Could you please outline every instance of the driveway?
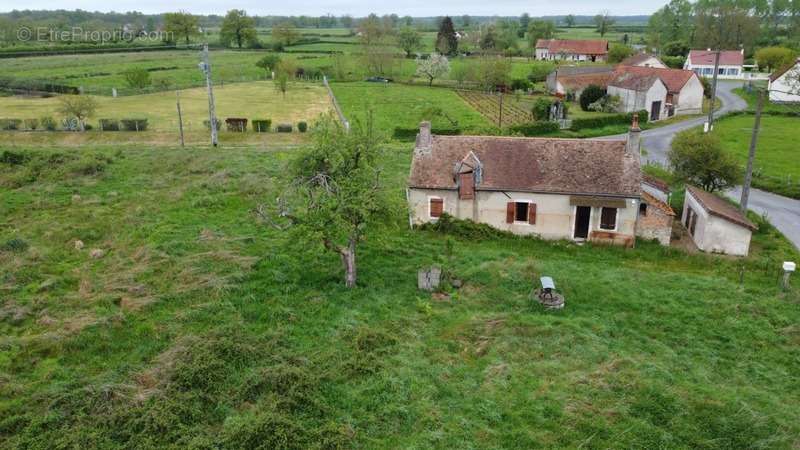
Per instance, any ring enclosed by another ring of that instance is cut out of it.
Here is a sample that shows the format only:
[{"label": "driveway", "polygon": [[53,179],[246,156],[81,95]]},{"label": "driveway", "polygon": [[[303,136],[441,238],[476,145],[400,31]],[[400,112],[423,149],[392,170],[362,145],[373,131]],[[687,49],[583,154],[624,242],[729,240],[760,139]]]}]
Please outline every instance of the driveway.
[{"label": "driveway", "polygon": [[[765,215],[773,225],[787,237],[796,246],[800,250],[800,201],[756,189],[751,188],[748,205],[749,209],[761,215]],[[648,154],[643,157],[643,162],[648,162],[667,165],[667,156],[671,142],[677,132],[704,125],[707,117],[700,117],[648,130],[642,131],[642,146]],[[719,110],[715,112],[715,117],[719,117],[733,111],[747,109],[747,103],[740,97],[734,93],[733,89],[741,86],[743,82],[720,80],[718,84],[717,95],[722,104]],[[725,193],[734,200],[739,201],[742,188],[738,187]],[[609,137],[613,139],[624,138],[625,134]]]}]

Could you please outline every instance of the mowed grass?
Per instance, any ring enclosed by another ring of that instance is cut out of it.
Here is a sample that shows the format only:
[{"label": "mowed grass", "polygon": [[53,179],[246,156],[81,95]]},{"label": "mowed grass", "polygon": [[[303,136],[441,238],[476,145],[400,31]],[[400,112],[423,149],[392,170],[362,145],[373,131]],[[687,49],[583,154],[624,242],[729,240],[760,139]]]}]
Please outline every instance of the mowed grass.
[{"label": "mowed grass", "polygon": [[[431,117],[424,114],[431,108],[441,108],[451,119],[439,116],[432,118],[433,128],[458,128],[475,131],[491,125],[487,120],[463,101],[454,90],[442,88],[433,88],[425,86],[413,86],[391,83],[352,82],[354,83],[332,83],[332,89],[346,116],[351,120],[364,120],[368,111],[372,111],[377,129],[391,134],[395,128],[417,129],[421,120]],[[450,119],[458,124],[453,124]]]},{"label": "mowed grass", "polygon": [[[755,178],[754,184],[758,187],[795,198],[800,198],[800,151],[796,145],[800,137],[799,118],[764,114],[762,121],[757,143],[754,167]],[[747,162],[754,121],[754,115],[742,114],[723,118],[715,123],[715,130],[720,138],[725,149],[735,155],[744,167]]]},{"label": "mowed grass", "polygon": [[[290,83],[285,96],[277,91],[272,80],[259,82],[239,83],[216,86],[214,90],[217,117],[224,122],[225,118],[238,117],[251,119],[271,119],[274,126],[284,122],[296,125],[298,121],[310,122],[332,106],[325,88],[321,84],[300,82]],[[95,96],[98,107],[94,118],[88,121],[97,127],[98,119],[105,118],[123,119],[128,118],[148,118],[150,130],[178,132],[178,118],[175,92],[157,93],[123,97]],[[15,96],[0,98],[0,118],[38,118],[46,116],[58,117],[59,98],[55,97],[45,98]],[[208,99],[205,87],[181,90],[180,98],[185,132],[205,130],[204,121],[208,120]]]},{"label": "mowed grass", "polygon": [[[798,294],[777,291],[778,262],[799,256],[766,225],[755,236],[752,258],[742,259],[683,254],[643,242],[631,250],[499,237],[478,239],[454,237],[453,257],[444,257],[446,235],[408,230],[405,214],[398,212],[384,225],[371,227],[359,254],[359,287],[343,289],[337,257],[323,252],[318,242],[261,224],[252,210],[273,199],[294,153],[243,149],[127,149],[88,147],[79,152],[28,150],[23,165],[0,164],[0,243],[19,238],[30,247],[6,246],[0,254],[2,352],[0,356],[0,446],[7,448],[256,448],[531,448],[535,447],[594,448],[796,448],[800,421]],[[466,283],[463,289],[433,296],[415,289],[418,268],[442,264]],[[391,146],[384,156],[386,187],[401,204],[411,148]],[[546,312],[533,304],[528,294],[540,275],[553,276],[568,302],[564,311]],[[89,256],[93,249],[104,250],[102,258]]]}]

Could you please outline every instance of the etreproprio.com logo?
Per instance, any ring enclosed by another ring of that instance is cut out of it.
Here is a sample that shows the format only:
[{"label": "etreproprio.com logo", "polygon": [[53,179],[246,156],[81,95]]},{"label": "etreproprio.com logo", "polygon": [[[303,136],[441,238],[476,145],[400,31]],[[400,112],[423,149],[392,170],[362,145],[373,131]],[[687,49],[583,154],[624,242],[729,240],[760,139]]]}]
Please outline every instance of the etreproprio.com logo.
[{"label": "etreproprio.com logo", "polygon": [[[164,31],[132,31],[123,29],[109,30],[86,30],[80,27],[73,27],[69,29],[54,29],[46,27],[35,27],[33,28],[24,26],[17,29],[16,34],[17,40],[21,42],[94,42],[98,43],[111,41],[141,39],[142,40],[165,41],[170,41],[173,33]],[[4,37],[2,31],[0,31],[0,38]]]}]

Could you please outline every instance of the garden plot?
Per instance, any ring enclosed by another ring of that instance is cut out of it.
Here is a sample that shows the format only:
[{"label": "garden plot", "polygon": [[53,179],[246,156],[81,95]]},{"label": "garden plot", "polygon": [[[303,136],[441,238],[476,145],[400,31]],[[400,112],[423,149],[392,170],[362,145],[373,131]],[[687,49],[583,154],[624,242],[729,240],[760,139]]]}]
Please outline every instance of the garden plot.
[{"label": "garden plot", "polygon": [[[459,90],[458,95],[467,103],[493,124],[498,124],[500,121],[500,109],[501,101],[499,96],[475,91]],[[528,123],[533,120],[531,113],[513,105],[510,96],[504,100],[502,107],[502,125],[507,126]]]}]

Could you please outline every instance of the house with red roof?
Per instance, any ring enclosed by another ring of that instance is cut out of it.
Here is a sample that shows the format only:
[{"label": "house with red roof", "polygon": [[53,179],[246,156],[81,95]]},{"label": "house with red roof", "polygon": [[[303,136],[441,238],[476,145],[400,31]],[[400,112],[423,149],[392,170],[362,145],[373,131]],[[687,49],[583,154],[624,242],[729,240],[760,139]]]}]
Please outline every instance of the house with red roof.
[{"label": "house with red roof", "polygon": [[[721,50],[719,59],[718,76],[719,79],[743,79],[745,75],[743,67],[744,63],[744,50]],[[714,77],[714,72],[716,56],[716,51],[709,49],[704,50],[691,50],[684,64],[684,69],[693,71],[699,76],[710,78]]]},{"label": "house with red roof", "polygon": [[697,114],[702,113],[704,94],[704,88],[702,82],[695,72],[687,70],[651,67],[625,66],[617,66],[617,71],[641,77],[656,76],[663,82],[668,91],[664,99],[665,113],[666,117],[683,114]]},{"label": "house with red roof", "polygon": [[602,62],[607,60],[609,45],[607,40],[573,40],[551,39],[539,39],[536,44],[535,53],[535,58],[539,60],[555,60],[578,61]]}]

